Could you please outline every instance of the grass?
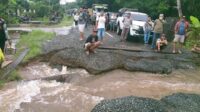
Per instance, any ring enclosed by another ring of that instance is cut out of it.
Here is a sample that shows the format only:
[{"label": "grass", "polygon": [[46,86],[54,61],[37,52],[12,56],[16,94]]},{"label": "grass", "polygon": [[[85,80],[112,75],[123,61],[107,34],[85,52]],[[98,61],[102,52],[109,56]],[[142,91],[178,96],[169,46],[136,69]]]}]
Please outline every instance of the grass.
[{"label": "grass", "polygon": [[186,49],[190,49],[194,47],[193,46],[196,44],[199,44],[200,42],[200,40],[196,40],[189,38],[186,40],[185,47]]},{"label": "grass", "polygon": [[[27,62],[31,59],[41,54],[42,52],[42,44],[46,41],[51,39],[56,36],[54,35],[56,34],[49,32],[51,33],[44,32],[39,30],[35,30],[27,34],[23,34],[20,39],[18,45],[17,43],[17,48],[19,49],[16,55],[15,54],[16,59],[24,48],[29,48],[30,50],[24,59],[23,62]],[[19,74],[17,70],[14,70],[14,71],[10,73],[6,79],[2,80],[0,80],[0,88],[7,82],[12,81],[16,81],[17,79],[17,81],[22,79]]]},{"label": "grass", "polygon": [[61,21],[61,22],[55,25],[52,26],[60,27],[64,26],[68,26],[72,25],[73,21],[73,17],[69,16],[64,16],[64,17]]},{"label": "grass", "polygon": [[5,80],[0,80],[0,90],[6,82]]},{"label": "grass", "polygon": [[[27,62],[28,60],[37,56],[41,54],[42,52],[42,45],[45,41],[50,40],[54,37],[55,37],[55,34],[51,32],[44,32],[39,30],[35,30],[25,35],[22,35],[18,44],[17,43],[17,47],[18,49],[29,48],[30,50],[24,59],[23,62]],[[19,55],[18,53],[17,55]]]},{"label": "grass", "polygon": [[22,79],[17,70],[15,70],[11,72],[8,76],[9,76],[6,81],[16,81],[17,80],[18,81]]},{"label": "grass", "polygon": [[45,16],[46,17],[38,18],[33,19],[36,21],[40,21],[49,22],[49,18]]},{"label": "grass", "polygon": [[18,81],[22,79],[17,70],[15,70],[11,72],[6,79],[0,80],[0,89],[3,87],[6,82],[14,81]]}]

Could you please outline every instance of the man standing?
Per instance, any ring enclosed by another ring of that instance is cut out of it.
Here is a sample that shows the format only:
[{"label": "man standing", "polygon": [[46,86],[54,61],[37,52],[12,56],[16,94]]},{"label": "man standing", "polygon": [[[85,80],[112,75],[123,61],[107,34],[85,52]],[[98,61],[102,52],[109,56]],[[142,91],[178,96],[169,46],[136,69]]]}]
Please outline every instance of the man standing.
[{"label": "man standing", "polygon": [[3,52],[4,52],[5,46],[6,39],[7,41],[9,38],[7,29],[6,24],[3,18],[0,17],[0,47]]},{"label": "man standing", "polygon": [[124,24],[123,27],[121,36],[121,40],[119,41],[125,41],[127,37],[130,27],[132,24],[131,14],[129,13],[128,12],[127,17],[124,18],[123,23]]},{"label": "man standing", "polygon": [[86,10],[85,8],[85,12],[84,10],[86,17],[86,23],[85,28],[87,28],[89,26],[90,22],[90,14],[87,8]]},{"label": "man standing", "polygon": [[110,20],[109,24],[110,26],[110,31],[113,31],[113,33],[115,29],[115,25],[117,18],[116,14],[112,14]]},{"label": "man standing", "polygon": [[95,50],[100,44],[100,41],[98,41],[97,31],[95,30],[93,30],[93,32],[87,39],[84,46],[86,51],[86,54],[89,55],[91,53],[95,53],[94,49]]},{"label": "man standing", "polygon": [[152,44],[151,48],[154,49],[156,48],[156,41],[159,37],[160,39],[160,37],[163,32],[163,27],[165,22],[164,18],[164,14],[160,14],[159,17],[159,19],[156,19],[154,24],[153,35]]},{"label": "man standing", "polygon": [[80,12],[78,21],[78,25],[80,33],[80,40],[82,41],[84,37],[84,32],[86,21],[86,16],[83,10],[83,8],[80,8]]},{"label": "man standing", "polygon": [[182,54],[180,53],[182,53],[181,50],[182,47],[185,39],[186,32],[189,26],[188,21],[187,23],[183,17],[179,18],[181,19],[176,23],[174,30],[175,30],[175,37],[173,43],[174,41],[173,49],[173,53],[176,53],[176,44],[177,42],[180,43],[180,48],[179,46],[178,53]]},{"label": "man standing", "polygon": [[151,20],[151,17],[148,17],[148,19],[145,24],[143,28],[144,32],[144,44],[148,44],[149,43],[149,39],[151,31],[152,31],[153,23]]}]

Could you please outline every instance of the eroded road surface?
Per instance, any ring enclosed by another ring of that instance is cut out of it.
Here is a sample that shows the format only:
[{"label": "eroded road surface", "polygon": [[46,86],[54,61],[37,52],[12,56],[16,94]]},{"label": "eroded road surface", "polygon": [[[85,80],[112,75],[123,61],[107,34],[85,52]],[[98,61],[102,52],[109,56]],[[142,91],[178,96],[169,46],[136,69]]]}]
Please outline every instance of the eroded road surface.
[{"label": "eroded road surface", "polygon": [[[33,62],[22,68],[20,68],[19,72],[24,79],[29,79],[29,81],[12,82],[7,84],[0,91],[0,108],[1,112],[68,112],[90,112],[94,108],[96,104],[105,99],[110,99],[127,96],[137,96],[150,98],[159,99],[167,95],[179,92],[200,94],[200,71],[195,69],[191,70],[175,70],[170,74],[157,74],[141,72],[131,72],[123,70],[118,69],[108,72],[97,75],[90,74],[86,70],[82,69],[65,67],[65,66],[53,68],[48,63],[44,62]],[[125,45],[130,45],[130,49],[131,48],[142,50],[147,48],[141,44],[138,45],[130,43],[119,43],[119,36],[109,31],[106,35],[107,42],[102,46],[111,47],[118,47],[122,48],[127,46]],[[76,74],[71,76],[71,82],[58,82],[54,80],[30,80],[33,79],[38,79],[42,77],[46,77],[55,76],[62,74]],[[68,33],[67,29],[54,29],[42,28],[42,30],[50,31],[54,31],[63,36],[63,32]],[[89,35],[90,31],[86,31],[86,35]],[[77,36],[77,41],[79,40]]]}]

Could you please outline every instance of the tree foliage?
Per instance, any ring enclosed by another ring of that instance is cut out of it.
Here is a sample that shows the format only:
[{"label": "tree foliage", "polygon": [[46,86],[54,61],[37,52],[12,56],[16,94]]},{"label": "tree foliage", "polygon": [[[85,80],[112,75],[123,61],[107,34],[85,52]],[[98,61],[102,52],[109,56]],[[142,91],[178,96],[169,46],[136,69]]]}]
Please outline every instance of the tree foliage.
[{"label": "tree foliage", "polygon": [[[95,3],[105,3],[109,5],[110,11],[118,11],[119,8],[124,8],[122,7],[131,8],[137,8],[139,11],[147,13],[152,17],[155,18],[160,14],[158,13],[163,13],[167,16],[176,17],[178,17],[177,5],[177,1],[175,0],[77,0],[77,1],[79,4],[79,6],[83,6],[90,7]],[[189,20],[190,15],[194,15],[199,18],[200,18],[199,7],[200,7],[199,0],[181,0],[181,4],[183,12],[183,16],[184,14]]]},{"label": "tree foliage", "polygon": [[[137,8],[139,11],[144,12],[148,14],[155,19],[160,14],[158,13],[162,13],[167,16],[176,17],[178,17],[177,5],[177,1],[175,0],[75,0],[78,2],[74,3],[69,3],[62,7],[59,3],[60,0],[1,0],[0,5],[0,16],[3,16],[5,19],[9,19],[9,15],[12,18],[14,13],[16,16],[16,10],[18,9],[23,13],[24,9],[28,12],[30,10],[35,10],[36,12],[35,16],[42,17],[46,16],[48,17],[49,16],[56,11],[61,13],[65,10],[63,9],[75,8],[83,6],[89,8],[93,6],[91,5],[97,3],[104,4],[108,4],[109,6],[109,11],[113,11],[117,12],[120,8],[125,8],[123,7],[130,8]],[[190,15],[194,15],[195,17],[200,18],[199,7],[200,7],[199,0],[180,0],[182,8],[183,14],[184,15],[189,19]]]},{"label": "tree foliage", "polygon": [[188,35],[189,37],[195,39],[193,40],[199,41],[200,39],[200,23],[199,19],[193,16],[190,16],[190,21],[191,19],[192,24],[188,32]]},{"label": "tree foliage", "polygon": [[27,15],[31,17],[48,17],[55,13],[56,12],[62,14],[64,11],[62,7],[60,5],[60,0],[1,0],[0,5],[0,16],[4,18],[7,22],[12,23],[16,23],[18,17],[17,16],[17,10],[20,11],[20,16]]}]

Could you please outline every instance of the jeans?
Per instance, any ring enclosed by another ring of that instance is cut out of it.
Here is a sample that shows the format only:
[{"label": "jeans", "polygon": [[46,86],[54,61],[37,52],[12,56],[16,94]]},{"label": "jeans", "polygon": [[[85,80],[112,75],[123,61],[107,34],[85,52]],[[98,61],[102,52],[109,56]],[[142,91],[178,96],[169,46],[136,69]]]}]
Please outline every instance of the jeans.
[{"label": "jeans", "polygon": [[144,34],[144,43],[147,44],[149,43],[150,31],[146,32]]},{"label": "jeans", "polygon": [[105,28],[99,28],[98,31],[98,40],[101,41],[102,41],[104,36],[105,36]]},{"label": "jeans", "polygon": [[115,23],[116,22],[112,21],[110,23],[110,31],[114,31],[115,29]]},{"label": "jeans", "polygon": [[156,41],[159,37],[160,39],[161,34],[159,33],[155,33],[154,31],[153,35],[152,44],[151,48],[154,49],[156,48]]}]

